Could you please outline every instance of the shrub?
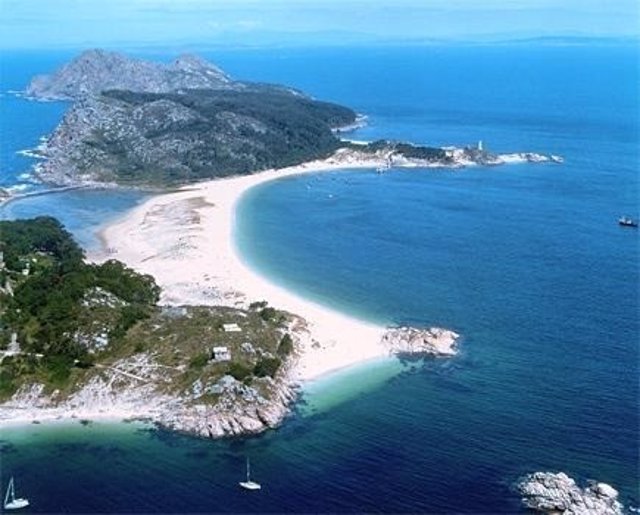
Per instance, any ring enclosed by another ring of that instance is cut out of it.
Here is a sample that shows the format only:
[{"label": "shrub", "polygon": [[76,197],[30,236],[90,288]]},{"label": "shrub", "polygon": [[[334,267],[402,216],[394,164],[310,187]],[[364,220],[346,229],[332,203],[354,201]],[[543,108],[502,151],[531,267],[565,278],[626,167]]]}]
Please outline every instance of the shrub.
[{"label": "shrub", "polygon": [[257,302],[252,302],[249,306],[250,309],[253,310],[261,309],[266,308],[268,304],[267,301],[255,301]]},{"label": "shrub", "polygon": [[281,339],[277,350],[277,354],[281,357],[284,358],[288,356],[292,353],[294,348],[293,341],[292,337],[287,333]]},{"label": "shrub", "polygon": [[189,368],[192,369],[200,369],[204,367],[208,362],[208,358],[207,354],[203,353],[201,353],[191,358],[191,359],[189,363]]},{"label": "shrub", "polygon": [[72,362],[65,356],[55,355],[46,360],[45,365],[48,373],[47,376],[49,383],[57,387],[61,387],[65,385],[70,377]]},{"label": "shrub", "polygon": [[81,358],[76,361],[75,365],[77,368],[84,369],[92,368],[95,364],[95,358],[88,354]]},{"label": "shrub", "polygon": [[276,357],[271,358],[263,358],[258,361],[254,368],[254,374],[258,377],[264,377],[269,376],[273,378],[277,372],[281,364],[281,360]]},{"label": "shrub", "polygon": [[239,381],[243,381],[246,378],[252,374],[252,372],[250,368],[240,363],[236,362],[232,362],[229,366],[227,373]]},{"label": "shrub", "polygon": [[261,318],[265,321],[269,321],[273,320],[276,316],[277,314],[277,310],[271,307],[264,307],[259,313]]}]

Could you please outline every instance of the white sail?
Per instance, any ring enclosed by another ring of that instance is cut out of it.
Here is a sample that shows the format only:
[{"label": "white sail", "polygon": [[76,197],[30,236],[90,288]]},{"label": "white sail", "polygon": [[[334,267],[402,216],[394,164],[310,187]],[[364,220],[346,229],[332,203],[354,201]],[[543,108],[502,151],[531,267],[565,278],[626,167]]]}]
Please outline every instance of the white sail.
[{"label": "white sail", "polygon": [[29,505],[29,501],[24,498],[15,498],[15,492],[14,479],[15,478],[11,477],[6,492],[3,506],[5,510],[10,510],[23,508]]},{"label": "white sail", "polygon": [[247,490],[260,490],[261,486],[259,483],[255,482],[250,479],[250,463],[249,458],[247,458],[246,471],[246,481],[238,483],[241,487]]}]

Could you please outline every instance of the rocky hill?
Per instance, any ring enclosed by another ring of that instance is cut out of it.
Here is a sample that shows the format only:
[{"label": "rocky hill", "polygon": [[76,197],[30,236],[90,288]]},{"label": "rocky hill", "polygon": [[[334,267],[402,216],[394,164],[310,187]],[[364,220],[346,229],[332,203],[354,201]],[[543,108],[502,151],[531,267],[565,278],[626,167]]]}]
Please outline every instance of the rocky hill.
[{"label": "rocky hill", "polygon": [[268,168],[288,166],[330,155],[340,144],[330,129],[354,122],[356,114],[348,108],[314,100],[286,89],[275,86],[245,84],[242,89],[189,90],[171,93],[144,93],[116,90],[82,98],[74,104],[44,146],[43,157],[47,158],[38,168],[39,177],[48,182],[58,184],[74,184],[92,181],[155,185],[180,184],[207,178],[249,173]]},{"label": "rocky hill", "polygon": [[234,81],[219,68],[196,56],[184,55],[169,64],[155,63],[101,50],[91,50],[85,52],[53,74],[34,78],[25,92],[29,97],[40,99],[71,99],[76,100],[56,130],[38,150],[38,156],[45,160],[36,166],[36,174],[44,181],[55,185],[72,186],[111,183],[151,186],[179,185],[206,179],[286,167],[331,156],[335,160],[360,164],[375,161],[381,171],[394,167],[455,167],[523,162],[562,162],[561,158],[532,153],[494,155],[480,147],[436,148],[383,140],[365,144],[338,139],[341,129],[357,127],[357,114],[349,108],[313,99],[296,90],[282,86]]},{"label": "rocky hill", "polygon": [[169,64],[157,63],[129,57],[122,54],[95,49],[84,52],[51,75],[42,75],[35,77],[27,87],[25,93],[29,97],[41,100],[70,100],[100,93],[105,90],[116,89],[156,93],[176,91],[184,89],[240,89],[244,87],[242,83],[234,81],[216,66],[199,57],[192,55],[182,55]]}]

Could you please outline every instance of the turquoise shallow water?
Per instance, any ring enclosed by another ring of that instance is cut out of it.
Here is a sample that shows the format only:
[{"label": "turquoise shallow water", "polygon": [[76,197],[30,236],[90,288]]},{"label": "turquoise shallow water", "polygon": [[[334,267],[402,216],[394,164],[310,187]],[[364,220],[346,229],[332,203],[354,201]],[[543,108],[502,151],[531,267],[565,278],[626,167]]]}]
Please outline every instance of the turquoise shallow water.
[{"label": "turquoise shallow water", "polygon": [[[593,478],[616,485],[626,502],[638,506],[638,234],[617,227],[617,216],[638,214],[637,48],[440,48],[423,49],[362,49],[348,53],[337,51],[232,52],[215,56],[218,63],[239,77],[293,84],[321,98],[347,103],[370,115],[370,125],[352,136],[367,139],[385,136],[439,144],[462,144],[481,140],[497,151],[533,150],[564,155],[565,165],[526,165],[457,171],[396,170],[381,176],[371,171],[325,173],[267,183],[247,193],[239,212],[238,242],[248,260],[266,274],[309,297],[370,320],[451,327],[464,335],[461,355],[455,359],[410,363],[380,362],[311,384],[296,412],[281,429],[255,439],[211,442],[137,428],[131,425],[49,428],[38,426],[2,432],[1,480],[14,473],[22,492],[34,500],[33,512],[255,512],[515,512],[521,510],[511,485],[522,474],[536,470],[563,470],[581,480]],[[245,496],[236,486],[248,454],[265,489],[257,496]],[[87,204],[61,196],[49,207],[68,214]],[[109,191],[99,196],[110,214],[124,208]]]},{"label": "turquoise shallow water", "polygon": [[115,191],[97,190],[73,190],[56,193],[32,196],[0,206],[0,219],[7,219],[30,218],[38,216],[53,216],[59,219],[85,249],[90,250],[100,249],[102,245],[99,236],[99,231],[104,225],[114,221],[124,213],[143,201],[148,195],[140,191],[132,190],[119,190]]}]

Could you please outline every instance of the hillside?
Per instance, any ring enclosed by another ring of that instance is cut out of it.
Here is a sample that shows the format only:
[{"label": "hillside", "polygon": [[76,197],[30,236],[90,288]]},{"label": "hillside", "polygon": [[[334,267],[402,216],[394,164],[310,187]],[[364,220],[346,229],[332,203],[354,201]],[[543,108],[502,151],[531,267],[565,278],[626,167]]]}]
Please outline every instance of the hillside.
[{"label": "hillside", "polygon": [[65,184],[92,181],[153,185],[181,184],[208,178],[250,173],[263,169],[288,166],[330,155],[340,145],[330,128],[349,124],[355,120],[356,114],[348,108],[329,103],[317,101],[276,86],[252,85],[240,90],[191,90],[178,93],[139,93],[128,91],[109,91],[79,100],[66,114],[62,122],[47,141],[43,154],[47,159],[38,168],[39,176],[48,183]]}]

